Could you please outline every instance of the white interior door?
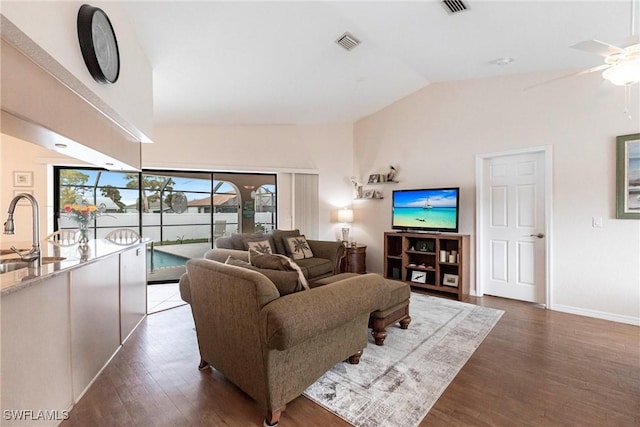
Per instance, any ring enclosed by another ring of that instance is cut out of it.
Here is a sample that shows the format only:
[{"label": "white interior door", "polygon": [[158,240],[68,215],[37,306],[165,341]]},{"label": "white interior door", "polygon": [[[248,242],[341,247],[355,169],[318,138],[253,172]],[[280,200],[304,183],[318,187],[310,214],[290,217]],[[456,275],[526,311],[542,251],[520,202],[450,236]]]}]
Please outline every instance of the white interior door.
[{"label": "white interior door", "polygon": [[546,283],[545,188],[545,152],[530,152],[521,154],[506,155],[484,158],[482,168],[482,187],[480,204],[481,216],[479,250],[481,251],[480,284],[481,293],[538,303],[546,303]]}]

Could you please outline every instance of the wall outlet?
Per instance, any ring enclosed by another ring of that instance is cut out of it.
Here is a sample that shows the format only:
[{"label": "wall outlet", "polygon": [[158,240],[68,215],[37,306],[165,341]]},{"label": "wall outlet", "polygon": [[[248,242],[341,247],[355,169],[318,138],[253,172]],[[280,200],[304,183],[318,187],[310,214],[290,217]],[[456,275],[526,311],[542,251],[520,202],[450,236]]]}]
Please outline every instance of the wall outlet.
[{"label": "wall outlet", "polygon": [[592,227],[595,228],[602,228],[603,226],[603,218],[600,216],[596,216],[592,217]]}]

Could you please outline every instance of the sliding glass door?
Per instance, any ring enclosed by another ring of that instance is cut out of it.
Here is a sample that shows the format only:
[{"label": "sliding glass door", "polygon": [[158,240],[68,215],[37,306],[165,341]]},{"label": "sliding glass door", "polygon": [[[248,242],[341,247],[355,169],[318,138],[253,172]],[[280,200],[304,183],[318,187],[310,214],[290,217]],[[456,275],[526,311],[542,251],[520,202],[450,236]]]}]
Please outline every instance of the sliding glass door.
[{"label": "sliding glass door", "polygon": [[96,169],[55,167],[54,174],[56,192],[56,229],[77,227],[64,213],[65,204],[92,204],[100,207],[106,212],[90,225],[90,238],[102,238],[115,228],[131,228],[152,241],[147,250],[148,280],[151,284],[177,281],[185,270],[185,264],[188,259],[203,256],[208,249],[212,248],[216,239],[236,232],[269,231],[276,228],[277,220],[276,174],[226,173],[191,171],[166,171],[146,170],[141,173],[117,172]]},{"label": "sliding glass door", "polygon": [[206,251],[212,247],[215,238],[237,231],[239,202],[238,193],[234,184],[215,180],[212,173],[170,171],[172,172],[147,172],[142,174],[143,190],[142,198],[143,204],[141,219],[142,223],[142,235],[151,239],[155,242],[150,250],[148,259],[149,269],[148,277],[150,282],[164,282],[177,280],[184,271],[184,265],[187,259],[203,256]]}]

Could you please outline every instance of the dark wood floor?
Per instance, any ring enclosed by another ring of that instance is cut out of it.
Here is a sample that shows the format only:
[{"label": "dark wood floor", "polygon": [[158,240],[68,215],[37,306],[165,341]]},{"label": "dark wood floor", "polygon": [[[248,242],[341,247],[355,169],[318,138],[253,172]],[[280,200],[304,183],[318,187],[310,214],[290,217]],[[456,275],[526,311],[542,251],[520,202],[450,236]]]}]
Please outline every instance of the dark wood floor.
[{"label": "dark wood floor", "polygon": [[[529,304],[490,297],[471,299],[476,304],[506,310],[505,314],[423,420],[422,426],[640,426],[640,327],[632,326],[545,310]],[[196,368],[199,360],[190,308],[185,306],[148,316],[73,410],[62,426],[260,426],[263,415],[251,399],[213,370],[201,372]],[[299,397],[288,406],[280,421],[280,427],[349,426],[345,422],[304,397]]]}]

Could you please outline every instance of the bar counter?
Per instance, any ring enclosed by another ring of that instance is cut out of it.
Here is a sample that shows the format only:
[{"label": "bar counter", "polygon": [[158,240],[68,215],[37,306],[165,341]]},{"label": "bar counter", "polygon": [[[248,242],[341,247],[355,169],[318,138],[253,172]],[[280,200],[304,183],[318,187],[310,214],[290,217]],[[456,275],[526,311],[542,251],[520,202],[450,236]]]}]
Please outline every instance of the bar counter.
[{"label": "bar counter", "polygon": [[[136,240],[127,245],[113,243],[104,239],[95,239],[89,241],[82,251],[78,244],[70,246],[60,246],[49,243],[41,243],[42,259],[55,259],[57,260],[42,264],[39,270],[32,268],[23,268],[0,274],[0,287],[2,296],[15,292],[38,283],[45,279],[53,277],[58,274],[63,273],[80,266],[97,261],[102,258],[125,251],[137,245],[149,243],[151,239]],[[17,259],[18,255],[3,247],[0,251],[0,260]],[[31,248],[32,244],[27,242],[15,245],[24,252]]]},{"label": "bar counter", "polygon": [[[22,268],[0,274],[1,293],[0,298],[0,353],[1,365],[0,406],[3,411],[32,409],[53,410],[64,415],[82,396],[126,340],[146,316],[146,240],[138,240],[124,246],[100,239],[88,241],[87,250],[80,249],[78,245],[63,247],[47,243],[41,248],[43,258],[56,260],[39,268]],[[0,259],[15,259],[18,255],[3,248],[0,252]],[[16,427],[24,426],[33,427],[33,420],[13,420]],[[36,425],[55,426],[60,420],[44,420]],[[30,248],[32,244],[17,244],[20,249]]]}]

